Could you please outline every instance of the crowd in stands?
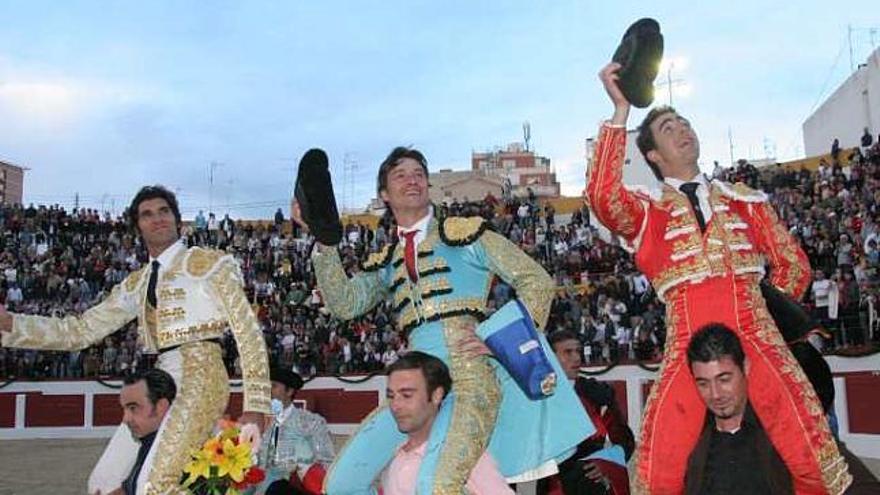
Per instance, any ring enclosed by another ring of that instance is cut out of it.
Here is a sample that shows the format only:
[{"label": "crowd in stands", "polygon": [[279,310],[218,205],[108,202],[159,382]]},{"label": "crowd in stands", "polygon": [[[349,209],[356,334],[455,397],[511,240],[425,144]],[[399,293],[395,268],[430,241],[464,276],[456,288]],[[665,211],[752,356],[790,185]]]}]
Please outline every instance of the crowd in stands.
[{"label": "crowd in stands", "polygon": [[[761,170],[742,160],[731,169],[716,168],[715,175],[726,180],[744,182],[767,192],[778,212],[808,254],[816,277],[804,303],[833,335],[825,342],[826,352],[870,343],[880,332],[872,331],[880,277],[880,143],[869,143],[861,149],[838,150],[815,171],[767,167]],[[558,285],[548,328],[573,330],[583,340],[586,363],[605,364],[621,360],[651,360],[659,358],[665,339],[664,311],[645,277],[635,269],[632,259],[613,239],[603,239],[585,207],[561,218],[550,203],[541,204],[535,197],[499,200],[489,195],[482,201],[438,205],[436,215],[483,215],[494,229],[522,247],[548,270]],[[214,247],[234,254],[240,263],[246,282],[246,290],[261,323],[272,363],[294,369],[305,376],[377,371],[394,361],[406,346],[406,339],[396,333],[389,305],[381,305],[355,321],[343,322],[329,316],[323,306],[309,260],[310,242],[289,224],[280,209],[270,222],[238,222],[201,213],[180,228],[186,244]],[[56,316],[83,312],[146,261],[146,254],[124,217],[114,218],[86,208],[67,211],[59,206],[0,206],[0,297],[11,311]],[[0,377],[47,378],[117,377],[151,365],[156,356],[143,353],[138,345],[135,321],[88,349],[74,352],[50,352],[0,348]],[[346,269],[355,273],[366,256],[392,241],[393,225],[385,216],[374,229],[355,222],[346,226],[340,252]],[[516,296],[508,285],[497,282],[490,291],[490,310]],[[231,375],[238,375],[236,349],[230,334],[224,343],[224,358]]]}]

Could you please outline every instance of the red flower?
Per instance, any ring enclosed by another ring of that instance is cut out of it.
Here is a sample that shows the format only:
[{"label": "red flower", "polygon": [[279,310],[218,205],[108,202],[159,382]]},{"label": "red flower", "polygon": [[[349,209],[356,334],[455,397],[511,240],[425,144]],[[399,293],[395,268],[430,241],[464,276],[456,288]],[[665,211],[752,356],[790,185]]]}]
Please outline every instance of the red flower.
[{"label": "red flower", "polygon": [[245,475],[241,482],[233,482],[234,488],[241,490],[261,483],[265,478],[265,472],[260,467],[252,466],[245,474]]}]

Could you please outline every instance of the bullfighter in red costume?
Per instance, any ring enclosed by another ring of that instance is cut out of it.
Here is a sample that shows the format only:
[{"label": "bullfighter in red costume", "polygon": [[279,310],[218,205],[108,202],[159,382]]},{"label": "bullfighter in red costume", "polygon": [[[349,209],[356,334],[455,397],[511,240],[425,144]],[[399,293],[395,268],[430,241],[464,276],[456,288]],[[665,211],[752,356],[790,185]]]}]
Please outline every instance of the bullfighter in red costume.
[{"label": "bullfighter in red costume", "polygon": [[742,185],[707,179],[698,169],[699,141],[689,122],[669,107],[653,108],[643,122],[637,143],[657,178],[663,182],[661,190],[653,192],[629,190],[622,184],[627,120],[631,105],[618,85],[620,64],[610,63],[599,75],[616,110],[611,121],[602,125],[588,177],[586,198],[595,216],[633,252],[637,266],[650,279],[660,300],[666,304],[668,335],[659,376],[648,397],[631,475],[632,493],[675,494],[683,492],[686,461],[697,440],[706,413],[686,364],[686,348],[693,332],[706,323],[721,322],[737,331],[751,366],[748,373],[750,402],[773,444],[791,472],[797,494],[841,494],[852,481],[845,462],[839,453],[815,394],[770,317],[759,285],[769,264],[769,282],[798,300],[811,280],[807,256],[778,219],[765,194]]}]

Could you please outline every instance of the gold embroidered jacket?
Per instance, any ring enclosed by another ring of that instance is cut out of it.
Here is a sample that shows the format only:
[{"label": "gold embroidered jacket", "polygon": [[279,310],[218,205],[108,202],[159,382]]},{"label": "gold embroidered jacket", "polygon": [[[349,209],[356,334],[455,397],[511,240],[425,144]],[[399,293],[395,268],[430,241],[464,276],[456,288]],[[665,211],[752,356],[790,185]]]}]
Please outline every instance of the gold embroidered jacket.
[{"label": "gold embroidered jacket", "polygon": [[797,300],[801,297],[810,282],[809,261],[797,241],[779,220],[766,195],[740,183],[729,184],[719,180],[711,181],[709,199],[713,214],[703,235],[686,195],[665,184],[659,194],[625,188],[622,182],[622,174],[626,134],[625,129],[603,126],[597,143],[595,160],[589,172],[586,196],[589,206],[600,222],[623,239],[625,248],[633,253],[637,266],[651,281],[661,301],[666,302],[668,291],[709,278],[732,273],[738,275],[753,273],[763,275],[767,264],[771,267],[770,282]]},{"label": "gold embroidered jacket", "polygon": [[234,258],[219,251],[195,247],[181,250],[157,281],[157,309],[148,313],[146,309],[146,297],[150,266],[132,273],[121,283],[114,287],[106,299],[78,316],[74,315],[60,318],[15,314],[12,332],[2,335],[3,346],[47,350],[78,350],[95,344],[133,319],[137,318],[140,339],[147,350],[156,351],[193,342],[222,337],[226,329],[230,327],[238,346],[243,377],[244,411],[270,413],[270,387],[268,376],[268,357],[260,326],[242,290],[243,279]]},{"label": "gold embroidered jacket", "polygon": [[364,265],[363,271],[350,278],[345,273],[338,255],[334,253],[319,254],[313,258],[318,284],[327,307],[334,316],[343,319],[352,319],[367,312],[385,298],[391,299],[399,330],[406,332],[422,324],[466,314],[481,320],[485,317],[486,302],[495,276],[499,277],[514,288],[541,331],[546,323],[554,291],[553,281],[540,265],[504,237],[488,230],[485,220],[479,217],[452,217],[442,221],[432,220],[425,238],[418,246],[416,266],[419,276],[414,284],[408,277],[404,261],[404,243],[394,243],[370,257]]}]

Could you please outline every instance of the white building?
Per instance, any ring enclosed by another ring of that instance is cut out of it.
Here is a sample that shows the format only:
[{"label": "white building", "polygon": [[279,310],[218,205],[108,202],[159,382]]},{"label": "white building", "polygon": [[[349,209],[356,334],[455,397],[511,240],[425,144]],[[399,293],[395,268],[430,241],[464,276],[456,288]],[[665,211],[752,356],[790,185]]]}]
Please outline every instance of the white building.
[{"label": "white building", "polygon": [[[624,170],[623,171],[623,183],[628,186],[642,186],[652,189],[659,187],[659,183],[636,145],[636,138],[638,133],[636,129],[627,131],[627,139]],[[591,137],[586,139],[586,153],[588,170],[593,164],[596,141],[596,137]]]},{"label": "white building", "polygon": [[866,126],[875,139],[880,131],[880,48],[869,56],[866,63],[861,64],[858,69],[803,123],[804,148],[806,156],[815,156],[829,153],[834,138],[838,139],[842,149],[859,146],[861,137]]}]

